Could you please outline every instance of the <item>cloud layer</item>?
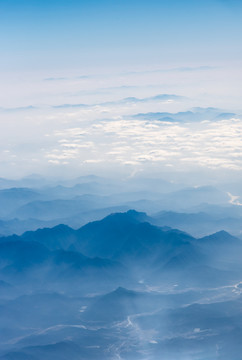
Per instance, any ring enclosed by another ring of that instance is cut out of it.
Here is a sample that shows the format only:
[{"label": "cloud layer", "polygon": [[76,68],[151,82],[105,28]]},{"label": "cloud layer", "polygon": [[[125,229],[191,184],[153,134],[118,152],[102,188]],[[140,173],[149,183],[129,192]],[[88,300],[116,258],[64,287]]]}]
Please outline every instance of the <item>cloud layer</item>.
[{"label": "cloud layer", "polygon": [[[70,75],[45,81],[46,77],[34,81],[29,79],[22,94],[18,79],[12,79],[11,88],[16,91],[16,98],[14,92],[10,102],[1,107],[0,161],[2,176],[19,176],[31,173],[56,174],[101,173],[105,172],[114,173],[123,172],[131,174],[142,171],[199,172],[221,170],[228,173],[232,171],[238,173],[242,170],[241,147],[241,113],[238,106],[233,106],[236,96],[227,96],[231,85],[227,82],[228,88],[210,87],[212,79],[217,79],[222,73],[221,69],[203,66],[193,69],[164,71],[136,72],[126,74],[114,73],[107,77],[103,75],[84,76]],[[194,88],[198,81],[208,92]],[[205,73],[209,74],[207,78],[203,78]],[[182,82],[186,79],[186,85]]]}]

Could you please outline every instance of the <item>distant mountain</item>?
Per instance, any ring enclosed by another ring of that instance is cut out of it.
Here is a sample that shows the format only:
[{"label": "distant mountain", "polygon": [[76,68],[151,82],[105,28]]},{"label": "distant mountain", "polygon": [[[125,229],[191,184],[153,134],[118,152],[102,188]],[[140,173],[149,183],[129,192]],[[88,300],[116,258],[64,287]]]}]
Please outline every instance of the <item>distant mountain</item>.
[{"label": "distant mountain", "polygon": [[[111,322],[125,320],[135,314],[141,314],[144,312],[152,312],[154,308],[168,307],[169,308],[171,304],[175,304],[178,300],[183,301],[179,295],[176,300],[176,296],[172,295],[168,295],[146,292],[136,291],[127,289],[122,287],[118,287],[113,291],[102,296],[100,296],[92,302],[85,312],[82,314],[81,318],[86,321],[92,321],[97,323],[101,322],[106,324]],[[185,299],[187,295],[183,295]]]},{"label": "distant mountain", "polygon": [[131,97],[124,98],[118,101],[106,102],[98,105],[113,105],[138,103],[144,103],[152,101],[163,101],[161,102],[172,100],[178,100],[180,101],[184,99],[184,97],[182,96],[177,95],[173,94],[159,94],[157,95],[143,98]]},{"label": "distant mountain", "polygon": [[224,111],[219,109],[213,108],[195,108],[191,111],[181,112],[176,113],[162,112],[152,113],[154,112],[144,113],[139,113],[134,115],[129,116],[129,118],[132,117],[136,119],[149,120],[154,120],[174,122],[196,122],[206,120],[213,121],[217,121],[231,119],[237,115],[234,113],[222,112]]},{"label": "distant mountain", "polygon": [[169,309],[178,304],[186,304],[189,298],[195,300],[200,296],[195,292],[190,292],[172,293],[168,294],[155,292],[131,290],[123,287],[119,287],[112,291],[104,295],[100,296],[93,300],[91,304],[87,307],[86,311],[82,313],[81,318],[82,320],[105,324],[116,321],[127,321],[127,326],[132,326],[132,315],[146,313],[146,314],[151,313],[156,309]]},{"label": "distant mountain", "polygon": [[[72,199],[64,200],[59,199],[55,200],[47,201],[36,201],[30,202],[22,206],[10,215],[13,217],[16,217],[20,219],[37,218],[45,221],[52,220],[58,218],[66,218],[88,210],[102,208],[105,206],[105,198],[89,195],[83,195]],[[106,206],[109,206],[109,202],[107,198],[106,202]]]},{"label": "distant mountain", "polygon": [[[124,203],[131,208],[134,208],[138,211],[143,211],[151,213],[156,213],[162,211],[187,212],[198,212],[204,210],[200,210],[201,204],[206,204],[207,207],[210,204],[214,206],[214,204],[221,206],[225,206],[229,204],[230,199],[227,193],[219,190],[214,187],[210,186],[202,186],[198,187],[192,187],[180,189],[176,191],[169,192],[157,194],[155,198],[141,198],[138,200],[128,200]],[[162,191],[162,185],[161,183],[160,191]]]},{"label": "distant mountain", "polygon": [[139,312],[138,304],[139,300],[144,299],[145,295],[137,292],[125,289],[126,288],[119,287],[114,291],[101,297],[89,307],[85,313],[83,313],[83,318],[90,321],[91,320],[99,322],[99,321],[103,322],[116,321],[124,319],[129,315]]},{"label": "distant mountain", "polygon": [[23,205],[28,203],[28,202],[36,200],[40,198],[41,196],[38,192],[27,188],[12,188],[8,189],[0,190],[0,204],[3,206],[0,206],[0,216],[5,218],[8,213],[9,213],[13,211],[20,206],[24,206]]},{"label": "distant mountain", "polygon": [[228,120],[236,117],[238,116],[234,113],[229,113],[225,112],[227,113],[222,113],[217,115],[215,119],[220,120]]},{"label": "distant mountain", "polygon": [[12,234],[21,235],[27,231],[35,231],[41,228],[50,228],[56,226],[60,224],[65,224],[76,229],[92,221],[100,220],[106,216],[112,213],[119,212],[124,212],[130,209],[128,206],[115,206],[111,207],[96,209],[92,209],[88,211],[79,212],[74,215],[68,216],[70,214],[64,214],[68,217],[55,218],[51,220],[46,220],[30,218],[24,219],[17,219],[17,218],[6,220],[0,220],[0,237],[14,235]]},{"label": "distant mountain", "polygon": [[226,193],[219,190],[214,187],[210,186],[203,186],[199,187],[196,187],[183,189],[175,192],[164,195],[162,202],[163,208],[169,206],[168,204],[170,203],[170,210],[175,208],[179,209],[183,209],[191,207],[201,203],[220,204],[228,203],[229,197]]},{"label": "distant mountain", "polygon": [[203,212],[191,213],[168,211],[162,211],[152,216],[151,223],[155,225],[164,226],[169,226],[172,228],[177,228],[191,234],[195,237],[205,236],[223,229],[234,234],[240,234],[241,226],[241,219],[238,217],[227,216],[226,218],[223,214],[211,214]]},{"label": "distant mountain", "polygon": [[[52,227],[56,225],[56,222],[55,220],[47,221],[36,219],[31,218],[31,219],[20,220],[16,218],[12,219],[6,220],[0,220],[0,237],[9,236],[14,234],[18,235],[22,235],[24,232],[29,231],[34,231],[40,228]],[[61,221],[57,221],[59,223],[57,224],[62,223]]]},{"label": "distant mountain", "polygon": [[226,245],[231,245],[229,246],[236,245],[242,245],[242,241],[223,230],[220,231],[215,233],[211,235],[199,239],[199,242],[203,244],[205,243],[211,245],[217,244],[217,245],[221,246],[225,244]]},{"label": "distant mountain", "polygon": [[[108,195],[110,194],[110,191],[117,192],[117,187],[112,184],[109,184],[107,180],[106,184],[103,180],[101,182],[95,181],[91,181],[83,182],[84,178],[76,179],[76,181],[80,181],[80,183],[75,184],[72,186],[66,186],[70,183],[68,181],[67,184],[64,182],[65,185],[60,185],[48,187],[44,187],[39,190],[44,197],[50,199],[71,199],[75,197],[89,194],[90,195],[95,195],[98,197]],[[75,183],[75,181],[72,182]],[[88,181],[88,176],[87,179]]]},{"label": "distant mountain", "polygon": [[35,188],[44,186],[48,184],[49,182],[48,180],[40,175],[34,174],[18,179],[12,179],[0,178],[0,187],[1,189],[20,188]]},{"label": "distant mountain", "polygon": [[78,213],[75,215],[70,217],[58,219],[55,219],[55,222],[62,223],[66,224],[76,229],[79,229],[81,225],[82,226],[86,225],[88,223],[101,220],[105,217],[114,213],[121,212],[127,212],[130,208],[131,207],[124,205],[120,205],[122,206],[112,206],[104,208],[93,209],[91,210]]},{"label": "distant mountain", "polygon": [[242,240],[235,237],[224,231],[221,231],[206,237],[197,240],[197,244],[199,248],[211,258],[211,260],[215,266],[219,266],[223,269],[234,270],[242,270],[241,258],[242,256]]}]

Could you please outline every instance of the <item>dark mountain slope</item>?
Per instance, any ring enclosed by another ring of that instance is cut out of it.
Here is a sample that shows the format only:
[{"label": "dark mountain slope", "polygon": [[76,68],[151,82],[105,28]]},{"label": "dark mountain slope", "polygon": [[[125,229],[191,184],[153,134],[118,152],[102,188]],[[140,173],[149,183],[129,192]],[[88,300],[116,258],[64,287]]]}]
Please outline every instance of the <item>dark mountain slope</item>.
[{"label": "dark mountain slope", "polygon": [[74,244],[74,248],[85,254],[89,256],[112,257],[115,252],[120,248],[127,238],[129,233],[134,229],[137,224],[143,221],[149,217],[144,213],[139,213],[132,210],[125,213],[118,213],[110,215],[103,219],[103,220],[90,223],[77,230],[78,241]]}]

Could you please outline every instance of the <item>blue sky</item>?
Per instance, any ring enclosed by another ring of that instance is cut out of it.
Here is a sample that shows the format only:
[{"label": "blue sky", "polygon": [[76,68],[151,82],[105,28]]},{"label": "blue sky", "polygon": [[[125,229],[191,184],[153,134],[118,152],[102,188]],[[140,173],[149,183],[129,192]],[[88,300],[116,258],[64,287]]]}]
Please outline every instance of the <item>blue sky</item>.
[{"label": "blue sky", "polygon": [[21,1],[1,0],[0,5],[1,67],[25,68],[64,68],[90,65],[94,67],[98,62],[102,66],[133,66],[137,63],[142,65],[149,64],[185,62],[213,62],[232,61],[241,54],[241,47],[240,43],[242,22],[241,1],[232,0],[192,1],[187,0],[183,1],[170,0],[164,1],[101,1],[60,1]]}]

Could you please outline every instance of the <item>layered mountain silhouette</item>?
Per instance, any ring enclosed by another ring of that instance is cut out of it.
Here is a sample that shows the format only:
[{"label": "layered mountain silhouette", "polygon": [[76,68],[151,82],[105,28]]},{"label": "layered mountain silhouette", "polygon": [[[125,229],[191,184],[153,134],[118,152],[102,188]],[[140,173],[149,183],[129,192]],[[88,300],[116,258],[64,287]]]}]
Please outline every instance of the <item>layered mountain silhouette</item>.
[{"label": "layered mountain silhouette", "polygon": [[160,112],[152,113],[154,112],[145,113],[141,113],[133,115],[133,118],[137,119],[148,120],[155,120],[173,122],[199,122],[204,120],[217,121],[230,119],[236,117],[236,113],[223,112],[219,109],[213,108],[194,108],[193,111],[188,111],[175,113],[165,112]]},{"label": "layered mountain silhouette", "polygon": [[[180,353],[182,359],[199,353],[202,359],[216,357],[217,345],[220,341],[223,345],[219,359],[230,352],[235,360],[240,347],[241,297],[242,291],[241,276],[242,241],[223,230],[204,237],[194,237],[183,231],[166,226],[172,224],[162,220],[172,218],[173,213],[162,213],[152,216],[134,210],[110,214],[100,220],[91,222],[77,229],[61,224],[51,227],[0,238],[0,333],[0,359],[5,360],[31,359],[38,360],[56,358],[66,360],[70,358],[76,360],[127,358],[133,360],[157,359],[161,353],[166,357],[172,359]],[[181,214],[175,213],[173,222],[197,218],[189,214]]]},{"label": "layered mountain silhouette", "polygon": [[[42,266],[66,266],[65,274],[82,269],[99,268],[106,268],[119,264],[135,272],[139,272],[140,276],[144,274],[153,274],[155,279],[160,274],[170,272],[183,271],[192,267],[204,266],[212,268],[218,268],[224,271],[229,269],[228,259],[234,259],[234,271],[240,266],[239,260],[242,253],[242,244],[240,240],[223,231],[201,239],[196,239],[184,232],[166,227],[160,227],[151,224],[152,219],[145,214],[132,210],[125,213],[118,213],[110,215],[102,220],[90,223],[76,230],[64,225],[59,225],[53,228],[47,228],[25,233],[21,236],[16,235],[8,237],[0,238],[1,260],[4,265],[1,270],[4,274],[12,269],[18,271],[23,270],[35,265]],[[143,263],[147,264],[144,269]]]}]

